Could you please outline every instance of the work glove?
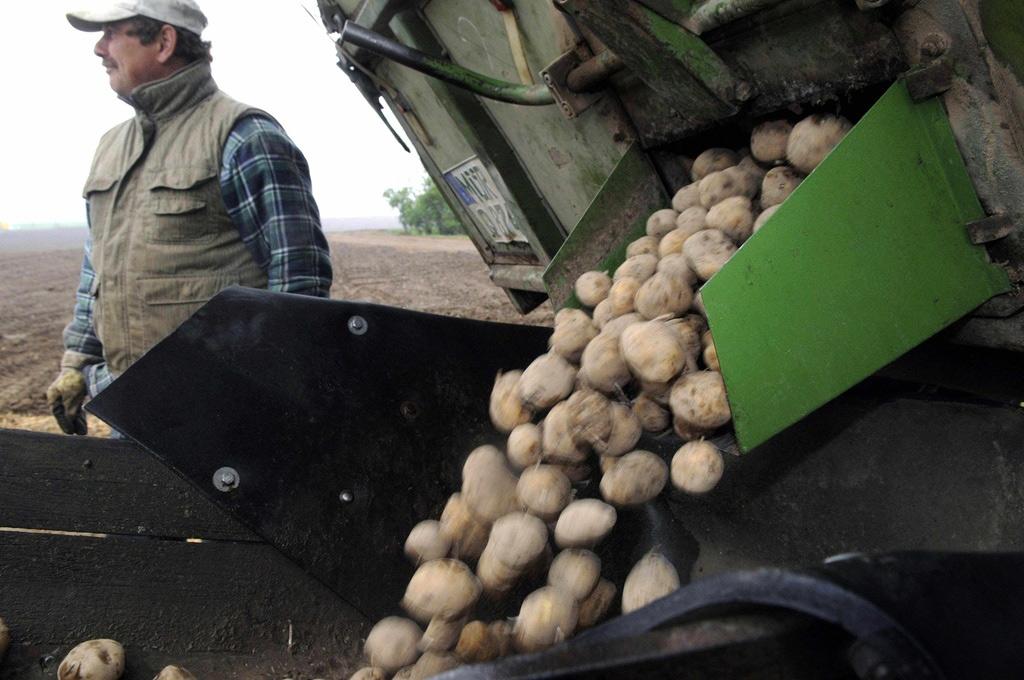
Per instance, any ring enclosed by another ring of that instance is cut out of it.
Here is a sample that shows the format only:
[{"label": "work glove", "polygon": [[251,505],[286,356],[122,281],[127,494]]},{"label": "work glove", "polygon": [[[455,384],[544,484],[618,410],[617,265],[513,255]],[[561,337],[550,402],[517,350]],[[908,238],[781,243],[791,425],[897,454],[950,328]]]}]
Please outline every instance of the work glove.
[{"label": "work glove", "polygon": [[82,372],[78,369],[65,367],[47,390],[46,395],[47,401],[56,420],[64,433],[72,435],[87,435],[86,419],[82,406],[87,393],[86,381]]}]

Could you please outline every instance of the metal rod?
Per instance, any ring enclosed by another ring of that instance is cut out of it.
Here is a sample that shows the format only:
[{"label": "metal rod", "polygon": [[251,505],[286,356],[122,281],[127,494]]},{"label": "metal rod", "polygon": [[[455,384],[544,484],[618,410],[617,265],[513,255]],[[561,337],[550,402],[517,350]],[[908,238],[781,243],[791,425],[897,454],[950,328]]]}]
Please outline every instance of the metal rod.
[{"label": "metal rod", "polygon": [[600,87],[609,77],[623,68],[625,64],[614,52],[606,49],[580,64],[566,75],[566,84],[571,91],[579,93],[589,92]]},{"label": "metal rod", "polygon": [[692,32],[698,35],[740,18],[779,4],[783,0],[708,0],[694,10],[688,19],[683,22],[683,26]]},{"label": "metal rod", "polygon": [[425,74],[468,90],[483,97],[520,105],[545,105],[554,104],[554,98],[546,86],[540,85],[528,86],[495,79],[459,66],[449,61],[434,58],[351,22],[346,20],[339,39],[340,44],[351,43]]}]

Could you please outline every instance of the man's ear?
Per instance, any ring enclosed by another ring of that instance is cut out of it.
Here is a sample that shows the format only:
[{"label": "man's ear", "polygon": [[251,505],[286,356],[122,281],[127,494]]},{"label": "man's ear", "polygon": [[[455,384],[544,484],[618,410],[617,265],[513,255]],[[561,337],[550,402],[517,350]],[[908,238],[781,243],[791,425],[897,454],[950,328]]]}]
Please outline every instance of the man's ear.
[{"label": "man's ear", "polygon": [[166,64],[172,60],[177,44],[178,38],[177,31],[170,25],[164,24],[161,29],[157,39],[160,48],[157,57],[158,62],[162,64]]}]

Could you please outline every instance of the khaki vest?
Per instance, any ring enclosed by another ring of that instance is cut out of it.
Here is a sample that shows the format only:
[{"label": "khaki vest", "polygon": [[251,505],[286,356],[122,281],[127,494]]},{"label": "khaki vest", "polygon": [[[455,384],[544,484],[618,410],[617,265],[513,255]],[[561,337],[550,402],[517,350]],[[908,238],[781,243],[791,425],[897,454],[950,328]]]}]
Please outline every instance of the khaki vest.
[{"label": "khaki vest", "polygon": [[266,273],[258,267],[225,210],[219,179],[222,151],[232,127],[243,115],[262,112],[235,101],[220,92],[212,78],[208,61],[199,61],[161,81],[152,82],[135,89],[128,100],[136,108],[136,116],[106,133],[99,144],[83,194],[89,203],[92,262],[96,275],[94,286],[94,326],[111,372],[116,376],[177,327],[218,291],[233,284],[263,288],[267,287]]}]

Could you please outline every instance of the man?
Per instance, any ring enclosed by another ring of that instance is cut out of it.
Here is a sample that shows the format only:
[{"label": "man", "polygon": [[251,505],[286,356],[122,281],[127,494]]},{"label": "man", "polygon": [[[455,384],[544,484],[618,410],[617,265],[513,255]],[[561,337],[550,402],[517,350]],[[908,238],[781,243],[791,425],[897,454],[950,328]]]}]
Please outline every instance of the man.
[{"label": "man", "polygon": [[91,10],[68,13],[67,19],[77,30],[102,32],[94,50],[107,72],[113,92],[135,109],[135,117],[108,131],[100,141],[84,191],[90,227],[72,321],[64,331],[65,350],[59,375],[47,392],[47,399],[65,433],[85,434],[82,402],[102,389],[224,287],[238,285],[327,297],[333,273],[304,157],[272,117],[222,94],[210,75],[210,44],[199,38],[208,21],[194,0],[119,0]]}]

